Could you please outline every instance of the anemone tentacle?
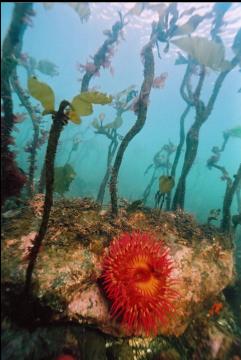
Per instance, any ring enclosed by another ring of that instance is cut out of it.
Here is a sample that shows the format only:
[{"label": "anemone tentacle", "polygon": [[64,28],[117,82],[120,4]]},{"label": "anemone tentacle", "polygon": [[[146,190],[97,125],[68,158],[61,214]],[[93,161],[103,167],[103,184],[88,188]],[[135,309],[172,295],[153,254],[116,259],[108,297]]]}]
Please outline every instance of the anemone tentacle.
[{"label": "anemone tentacle", "polygon": [[173,303],[177,296],[177,294],[173,287],[175,280],[172,275],[174,269],[172,260],[169,254],[169,250],[162,242],[157,240],[153,234],[136,232],[124,233],[115,239],[110,246],[108,255],[104,258],[102,280],[107,297],[111,300],[112,304],[110,311],[111,317],[121,321],[124,328],[129,332],[148,335],[158,333],[159,326],[164,324],[168,321],[169,315],[175,311]]}]

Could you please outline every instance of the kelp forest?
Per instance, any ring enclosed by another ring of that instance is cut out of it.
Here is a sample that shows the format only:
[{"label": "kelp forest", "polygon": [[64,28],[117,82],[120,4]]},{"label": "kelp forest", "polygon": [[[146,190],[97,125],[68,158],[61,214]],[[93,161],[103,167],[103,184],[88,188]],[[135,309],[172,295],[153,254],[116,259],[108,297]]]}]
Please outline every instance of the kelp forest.
[{"label": "kelp forest", "polygon": [[241,351],[241,161],[240,81],[241,77],[241,3],[148,3],[96,3],[90,2],[68,3],[14,3],[2,2],[1,7],[2,32],[1,85],[1,218],[2,360],[16,360],[239,360]]}]

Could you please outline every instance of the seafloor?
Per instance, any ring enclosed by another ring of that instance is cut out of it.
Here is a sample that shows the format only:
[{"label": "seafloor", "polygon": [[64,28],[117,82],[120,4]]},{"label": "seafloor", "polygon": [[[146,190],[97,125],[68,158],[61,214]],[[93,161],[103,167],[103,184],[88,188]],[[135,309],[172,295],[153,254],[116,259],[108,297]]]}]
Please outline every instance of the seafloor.
[{"label": "seafloor", "polygon": [[[241,317],[238,296],[241,292],[241,285],[236,281],[233,257],[233,250],[229,248],[227,238],[213,225],[198,225],[193,216],[182,211],[166,212],[145,207],[139,202],[129,203],[123,199],[117,218],[112,217],[109,207],[103,210],[96,202],[88,198],[68,200],[66,199],[56,200],[52,209],[47,233],[39,254],[33,280],[33,298],[28,303],[22,295],[26,270],[29,259],[29,249],[38,230],[42,215],[43,195],[36,195],[30,203],[23,204],[14,210],[3,212],[2,241],[2,334],[3,359],[56,359],[59,353],[66,351],[77,359],[90,360],[120,359],[125,360],[150,359],[198,359],[239,360],[241,351],[240,332]],[[135,334],[125,334],[118,321],[113,321],[109,315],[109,304],[102,290],[100,280],[102,259],[112,239],[123,232],[131,232],[136,230],[154,233],[169,247],[177,270],[179,292],[180,296],[175,316],[167,327],[160,330],[160,334],[156,337],[135,336]]]}]

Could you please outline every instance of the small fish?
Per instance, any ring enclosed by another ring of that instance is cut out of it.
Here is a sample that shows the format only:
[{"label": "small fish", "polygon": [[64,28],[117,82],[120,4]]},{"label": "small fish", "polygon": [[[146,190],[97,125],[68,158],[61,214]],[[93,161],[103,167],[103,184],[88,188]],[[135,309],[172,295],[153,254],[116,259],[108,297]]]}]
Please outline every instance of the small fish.
[{"label": "small fish", "polygon": [[41,60],[38,62],[37,69],[38,70],[42,73],[53,77],[54,76],[59,75],[59,72],[57,70],[57,66],[53,63],[47,60]]},{"label": "small fish", "polygon": [[172,176],[168,176],[162,175],[159,179],[159,190],[161,194],[168,193],[171,191],[175,184],[174,178]]}]

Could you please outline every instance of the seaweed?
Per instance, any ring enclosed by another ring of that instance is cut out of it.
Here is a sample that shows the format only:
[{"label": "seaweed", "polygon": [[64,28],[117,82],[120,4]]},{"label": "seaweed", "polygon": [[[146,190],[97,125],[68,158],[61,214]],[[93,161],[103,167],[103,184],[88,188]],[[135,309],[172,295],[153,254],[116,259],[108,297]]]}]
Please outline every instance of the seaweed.
[{"label": "seaweed", "polygon": [[55,172],[54,177],[55,175],[54,184],[54,192],[56,192],[62,195],[62,197],[65,192],[69,191],[69,187],[71,183],[74,179],[76,175],[76,174],[73,168],[70,164],[66,163],[64,166],[58,167],[55,168]]},{"label": "seaweed", "polygon": [[88,62],[86,66],[82,65],[80,66],[85,69],[85,73],[82,79],[81,88],[81,92],[85,92],[88,91],[90,81],[93,76],[98,73],[101,67],[110,67],[110,58],[113,53],[113,45],[117,42],[122,30],[125,25],[124,20],[121,13],[119,13],[120,19],[113,25],[111,30],[105,30],[105,34],[107,38],[99,49],[93,57],[93,64]]},{"label": "seaweed", "polygon": [[221,228],[224,232],[228,234],[230,233],[231,225],[231,218],[230,209],[235,192],[238,188],[239,185],[240,187],[241,179],[241,163],[240,165],[236,175],[235,176],[233,182],[231,179],[227,180],[227,184],[223,203],[223,211],[222,209],[223,217],[221,223]]},{"label": "seaweed", "polygon": [[154,78],[154,65],[153,46],[156,39],[155,34],[152,33],[150,40],[143,48],[141,54],[144,60],[144,78],[141,89],[139,97],[137,102],[138,106],[137,109],[137,119],[135,123],[132,127],[124,137],[118,149],[112,170],[110,181],[110,192],[111,198],[112,214],[116,217],[118,213],[117,194],[117,179],[119,171],[125,151],[128,146],[130,141],[140,132],[145,124],[147,112],[147,105],[153,82]]},{"label": "seaweed", "polygon": [[[222,72],[217,76],[211,95],[208,100],[206,106],[200,97],[206,75],[206,70],[204,65],[200,65],[199,79],[196,86],[196,88],[193,92],[187,81],[186,92],[184,86],[182,93],[183,97],[187,103],[194,107],[195,111],[195,119],[187,133],[186,140],[186,147],[183,166],[182,167],[181,174],[178,181],[172,205],[172,209],[175,210],[179,208],[184,208],[184,204],[186,188],[186,180],[196,157],[199,143],[199,135],[201,127],[207,120],[212,112],[214,106],[222,85],[226,77],[233,68],[238,65],[241,59],[241,47],[240,47],[231,61],[228,69]],[[240,36],[238,31],[234,40],[234,44],[237,37]]]},{"label": "seaweed", "polygon": [[27,27],[26,18],[34,15],[32,3],[16,3],[14,7],[11,23],[6,36],[3,42],[2,51],[1,85],[1,96],[3,103],[4,116],[2,119],[2,132],[1,155],[3,174],[1,182],[1,199],[2,205],[8,197],[19,195],[22,188],[27,179],[25,175],[18,167],[14,158],[14,154],[9,147],[12,143],[11,133],[13,129],[14,123],[13,103],[11,89],[10,79],[17,65],[17,59],[21,51],[24,33]]},{"label": "seaweed", "polygon": [[176,147],[170,140],[169,143],[164,145],[163,146],[154,156],[153,158],[153,162],[148,166],[144,173],[144,175],[148,173],[148,172],[153,166],[153,172],[150,181],[144,191],[143,196],[143,201],[144,205],[146,203],[150,193],[153,185],[157,178],[156,174],[159,168],[163,169],[162,170],[162,174],[170,175],[169,174],[169,170],[171,167],[170,156],[176,151]]},{"label": "seaweed", "polygon": [[131,108],[132,104],[129,103],[133,98],[133,96],[136,96],[137,91],[135,91],[132,86],[122,91],[113,97],[113,104],[112,104],[116,111],[115,121],[103,125],[103,120],[100,116],[104,117],[104,113],[99,115],[100,121],[96,119],[92,122],[92,126],[96,129],[95,133],[106,136],[110,141],[108,148],[107,159],[107,163],[106,170],[98,191],[97,200],[98,203],[103,204],[105,194],[105,190],[111,173],[111,167],[114,156],[118,147],[118,143],[123,138],[117,131],[123,122],[122,115]]},{"label": "seaweed", "polygon": [[30,256],[30,260],[26,272],[25,293],[28,298],[31,289],[32,275],[37,257],[40,247],[45,236],[47,230],[50,213],[52,207],[53,201],[54,172],[54,164],[57,147],[59,138],[64,126],[67,123],[68,119],[64,112],[66,107],[70,105],[65,99],[60,104],[58,111],[53,115],[53,122],[50,130],[47,149],[45,159],[45,169],[46,173],[45,177],[46,181],[46,193],[44,203],[43,215],[39,231],[34,241],[34,245],[31,249]]},{"label": "seaweed", "polygon": [[[223,202],[223,206],[222,211],[223,217],[221,223],[221,230],[230,235],[231,229],[231,220],[230,209],[233,199],[235,192],[237,196],[237,204],[239,215],[235,215],[232,219],[233,224],[235,228],[240,222],[240,198],[239,194],[241,183],[241,164],[236,174],[233,181],[225,167],[217,164],[220,160],[221,154],[225,149],[228,141],[230,137],[235,136],[239,137],[239,132],[238,134],[239,127],[237,127],[223,132],[223,142],[221,147],[213,146],[212,151],[213,155],[207,160],[207,167],[210,169],[215,168],[220,171],[222,175],[221,178],[222,181],[226,181],[226,188]],[[229,246],[231,246],[231,237],[226,236],[229,240]]]},{"label": "seaweed", "polygon": [[[34,181],[35,171],[37,167],[36,163],[37,159],[37,152],[40,148],[45,142],[47,137],[48,132],[40,128],[42,117],[39,110],[38,106],[33,106],[30,101],[28,93],[22,87],[20,83],[19,78],[17,74],[17,69],[15,68],[12,74],[11,79],[11,85],[13,89],[16,93],[20,101],[21,105],[25,107],[29,115],[32,122],[33,128],[33,136],[32,140],[29,140],[25,148],[25,150],[29,155],[28,159],[29,163],[27,187],[27,192],[29,197],[32,197],[36,191]],[[20,53],[17,59],[19,65],[25,69],[27,74],[27,78],[35,75],[36,70],[49,76],[54,76],[59,74],[55,69],[56,65],[46,60],[41,60],[38,62],[32,57],[27,54]]]},{"label": "seaweed", "polygon": [[[231,239],[240,220],[241,164],[233,179],[225,167],[217,164],[230,136],[240,136],[240,127],[228,130],[224,136],[222,147],[214,147],[207,165],[220,171],[226,184],[223,205],[221,227],[217,228],[209,223],[216,218],[211,216],[207,225],[198,226],[193,215],[183,212],[187,177],[193,166],[198,150],[200,128],[210,116],[223,82],[228,74],[241,61],[240,30],[236,36],[232,47],[235,54],[230,67],[218,75],[207,104],[202,99],[201,94],[207,74],[206,66],[191,57],[179,57],[179,64],[184,63],[186,70],[179,90],[185,106],[180,117],[179,143],[177,149],[170,141],[157,152],[145,173],[152,172],[150,181],[145,190],[142,199],[131,201],[120,199],[118,208],[118,178],[120,169],[129,144],[143,128],[147,120],[148,104],[152,87],[162,86],[163,74],[154,79],[154,46],[160,59],[159,43],[164,43],[166,54],[173,36],[192,34],[202,21],[214,16],[210,34],[212,39],[221,44],[220,29],[224,22],[224,15],[231,5],[225,2],[223,6],[215,4],[212,11],[202,16],[192,14],[195,9],[190,8],[179,15],[178,3],[165,4],[137,3],[124,17],[119,12],[119,18],[110,31],[105,29],[104,34],[107,38],[92,59],[93,63],[82,66],[85,72],[81,86],[81,92],[70,102],[63,100],[56,112],[49,104],[48,86],[43,90],[46,100],[36,97],[44,106],[44,114],[52,114],[52,123],[39,185],[39,190],[43,193],[46,182],[46,194],[34,195],[34,176],[39,148],[47,139],[47,132],[43,133],[40,128],[41,114],[31,103],[19,81],[16,67],[21,56],[21,43],[28,17],[33,15],[31,3],[15,4],[13,15],[14,24],[10,25],[7,44],[3,45],[3,63],[4,67],[2,91],[4,116],[2,124],[3,142],[3,174],[2,183],[3,201],[10,196],[19,194],[23,184],[27,182],[27,191],[30,198],[28,203],[15,213],[4,213],[4,259],[5,265],[2,284],[4,289],[3,330],[3,359],[40,359],[61,358],[68,354],[74,357],[90,359],[197,359],[211,356],[211,344],[216,340],[209,335],[213,325],[220,328],[222,337],[226,335],[234,347],[223,356],[237,357],[240,341],[235,338],[233,329],[225,332],[234,319],[223,316],[219,319],[215,315],[210,319],[206,313],[188,318],[190,326],[180,338],[160,336],[153,339],[112,337],[96,331],[97,324],[93,322],[92,328],[84,325],[89,321],[88,317],[76,316],[74,322],[65,311],[75,292],[79,300],[84,295],[80,292],[81,274],[87,274],[83,289],[99,284],[98,277],[102,269],[99,262],[113,238],[124,231],[149,229],[157,233],[175,248],[185,246],[196,254],[206,244],[212,245],[208,257],[213,260],[220,258],[217,262],[219,267],[226,271],[222,261],[222,250],[233,247]],[[62,195],[68,190],[75,173],[69,162],[73,152],[77,150],[79,142],[74,140],[71,150],[67,147],[65,166],[54,168],[55,157],[60,135],[69,120],[80,124],[80,117],[92,114],[94,102],[101,103],[102,93],[88,92],[91,79],[103,68],[112,70],[110,60],[114,53],[114,45],[119,42],[127,15],[140,15],[145,9],[154,11],[158,8],[159,22],[153,23],[150,39],[141,52],[144,68],[144,73],[140,93],[131,89],[123,102],[116,95],[112,104],[116,111],[115,117],[107,124],[100,117],[92,122],[95,134],[104,136],[109,141],[104,175],[100,185],[96,201],[87,198],[67,199],[54,199],[54,191]],[[11,89],[15,91],[33,122],[34,134],[24,149],[29,155],[28,179],[17,166],[11,146],[15,143],[11,135],[18,114],[14,115]],[[163,178],[168,177],[174,179],[169,191],[162,191],[160,182],[160,208],[164,203],[166,193],[166,210],[176,209],[169,212],[148,208],[143,205],[147,200],[159,170],[163,171]],[[135,123],[124,136],[118,132],[123,122],[123,112],[133,110],[136,116]],[[182,171],[172,203],[171,192],[185,140],[187,145]],[[89,17],[89,3],[72,3],[83,21]],[[101,209],[109,179],[110,179],[111,211]],[[184,124],[191,109],[195,110],[195,120],[185,136]],[[52,75],[56,71],[54,66],[43,60],[39,66],[47,76],[48,66]],[[231,216],[230,208],[236,193],[239,215]],[[27,75],[36,83],[34,58]],[[22,239],[34,234],[37,226],[39,231],[33,240],[21,246]],[[206,272],[201,275],[204,287],[208,286]],[[47,290],[39,279],[46,273]],[[239,304],[234,301],[232,306],[238,317]],[[191,15],[187,21],[177,23],[185,15]],[[198,74],[198,80],[194,90],[191,83]],[[81,258],[76,250],[80,248],[84,251]],[[171,164],[171,156],[175,152],[175,159]],[[18,272],[19,258],[23,261]],[[90,306],[95,302],[90,297]],[[213,301],[224,301],[221,297]],[[230,298],[236,296],[230,291]]]},{"label": "seaweed", "polygon": [[[43,115],[52,114],[52,118],[53,122],[51,126],[45,158],[45,176],[46,190],[44,202],[42,219],[38,233],[33,241],[33,245],[30,250],[28,266],[26,272],[26,277],[24,293],[27,300],[28,301],[31,294],[32,276],[37,257],[43,240],[47,231],[50,214],[53,203],[54,179],[55,174],[54,169],[54,165],[57,147],[60,135],[64,127],[68,122],[69,120],[76,124],[80,124],[81,122],[80,116],[85,116],[90,114],[93,112],[93,108],[92,104],[101,104],[103,105],[112,102],[112,98],[100,92],[85,92],[74,97],[71,103],[66,100],[64,100],[60,103],[58,111],[54,111],[55,105],[55,94],[52,88],[48,84],[41,82],[35,77],[30,77],[28,80],[28,88],[31,95],[36,99],[40,101],[44,109]],[[71,167],[66,165],[65,170],[68,169]],[[63,188],[59,189],[62,193]],[[67,186],[69,185],[69,181],[67,181]]]},{"label": "seaweed", "polygon": [[[163,52],[167,52],[169,48],[169,41],[175,29],[179,14],[177,8],[177,3],[172,3],[166,8],[162,9],[162,11],[159,15],[159,22],[152,22],[152,33],[149,41],[143,48],[141,52],[142,60],[144,64],[144,78],[139,96],[134,106],[134,110],[137,115],[137,121],[124,137],[118,149],[112,170],[112,173],[110,181],[110,189],[112,213],[115,217],[118,213],[117,198],[117,187],[116,189],[117,178],[124,154],[129,143],[142,129],[145,123],[146,119],[149,98],[154,79],[154,63],[153,48],[155,44],[160,58],[158,42],[163,42],[167,44]],[[138,11],[142,12],[146,6],[142,6]]]},{"label": "seaweed", "polygon": [[105,173],[103,178],[99,187],[97,198],[97,202],[101,204],[102,206],[104,199],[105,191],[110,175],[111,171],[111,167],[112,161],[117,149],[118,145],[118,134],[116,129],[113,129],[110,131],[100,129],[95,133],[102,134],[103,134],[108,137],[111,141],[108,147],[107,160],[107,164]]},{"label": "seaweed", "polygon": [[16,93],[21,103],[26,109],[31,119],[33,127],[34,135],[32,140],[26,148],[27,152],[29,152],[29,166],[28,175],[27,188],[28,196],[32,198],[34,191],[34,176],[36,168],[36,163],[37,151],[40,146],[41,142],[40,137],[41,136],[40,129],[40,123],[42,118],[40,114],[37,112],[35,107],[31,103],[28,96],[21,86],[17,74],[16,69],[14,69],[11,78],[11,83],[12,87]]},{"label": "seaweed", "polygon": [[232,4],[233,3],[228,3],[226,2],[221,4],[219,3],[215,3],[212,10],[214,12],[216,16],[214,18],[212,31],[211,29],[211,38],[217,42],[221,42],[222,41],[219,35],[221,27],[224,23],[223,17],[228,10]]},{"label": "seaweed", "polygon": [[[181,154],[185,140],[185,129],[184,127],[186,118],[190,111],[193,105],[189,102],[187,97],[185,93],[185,88],[190,94],[190,84],[191,78],[195,73],[195,64],[193,64],[191,59],[189,57],[188,59],[186,68],[180,88],[180,93],[183,99],[186,103],[186,106],[183,112],[180,117],[179,143],[176,150],[174,159],[171,170],[171,176],[175,179],[176,174],[176,170],[180,159]],[[167,194],[167,210],[170,210],[171,206],[172,194],[172,190],[171,192]]]}]

